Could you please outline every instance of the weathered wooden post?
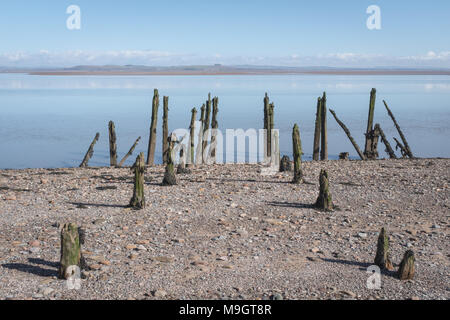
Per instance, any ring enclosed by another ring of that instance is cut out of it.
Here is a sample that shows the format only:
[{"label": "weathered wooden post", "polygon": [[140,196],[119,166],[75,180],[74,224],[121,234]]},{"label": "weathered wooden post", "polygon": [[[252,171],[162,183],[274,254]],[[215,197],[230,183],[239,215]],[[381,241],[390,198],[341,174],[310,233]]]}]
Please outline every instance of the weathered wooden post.
[{"label": "weathered wooden post", "polygon": [[403,133],[394,116],[392,112],[385,101],[383,99],[383,102],[389,115],[393,121],[396,128],[403,142],[404,146],[404,150],[406,151],[406,155],[410,158],[414,158],[408,143]]},{"label": "weathered wooden post", "polygon": [[384,143],[385,147],[386,147],[385,152],[388,153],[391,159],[397,159],[397,157],[385,135],[379,124],[376,124],[375,126],[375,130],[379,130],[378,131],[381,137],[381,141]]},{"label": "weathered wooden post", "polygon": [[324,92],[323,95],[321,103],[321,112],[322,110],[321,119],[321,157],[320,157],[322,161],[327,160],[328,160],[328,152],[327,131],[327,103],[326,92]]},{"label": "weathered wooden post", "polygon": [[272,130],[274,129],[274,104],[272,103],[269,104],[268,123],[268,156],[273,157],[273,149],[272,151],[273,139],[274,139]]},{"label": "weathered wooden post", "polygon": [[[208,99],[206,102],[206,109],[204,125],[203,132],[204,133],[202,149],[203,154],[204,154],[208,144],[208,139],[207,135],[205,138],[205,133],[209,130],[211,113],[212,102],[211,97],[211,93],[208,94]],[[203,160],[206,161],[206,159]]]},{"label": "weathered wooden post", "polygon": [[398,139],[394,137],[393,139],[395,140],[396,144],[396,150],[399,149],[400,149],[400,150],[402,157],[402,158],[406,158],[408,155],[408,153],[406,149]]},{"label": "weathered wooden post", "polygon": [[365,137],[366,135],[365,144],[365,148],[364,155],[365,155],[367,159],[376,159],[375,154],[374,156],[372,146],[373,132],[374,110],[375,106],[376,96],[376,90],[374,87],[371,91],[370,96],[369,111],[367,127]]},{"label": "weathered wooden post", "polygon": [[59,272],[59,278],[67,280],[72,276],[74,271],[73,267],[75,266],[81,269],[81,247],[80,240],[79,229],[76,224],[70,223],[64,225],[61,231],[61,249]]},{"label": "weathered wooden post", "polygon": [[414,278],[415,272],[415,259],[414,252],[411,250],[407,250],[409,251],[406,251],[398,269],[398,276],[400,280],[411,280]]},{"label": "weathered wooden post", "polygon": [[198,143],[196,151],[196,165],[200,165],[204,163],[203,154],[203,135],[204,131],[203,131],[205,120],[205,113],[206,107],[204,103],[201,108],[200,125],[199,131],[198,134]]},{"label": "weathered wooden post", "polygon": [[280,162],[280,172],[287,172],[292,171],[292,167],[291,162],[289,156],[285,156],[287,155],[283,156]]},{"label": "weathered wooden post", "polygon": [[265,93],[264,102],[264,151],[264,157],[267,158],[270,156],[270,149],[268,148],[269,144],[269,107],[270,101],[267,93]]},{"label": "weathered wooden post", "polygon": [[327,171],[322,169],[319,177],[320,189],[318,198],[314,206],[318,209],[326,211],[332,211],[333,209],[333,205],[332,198],[331,194],[329,190],[329,184],[328,175]]},{"label": "weathered wooden post", "polygon": [[191,112],[192,112],[192,114],[190,126],[190,133],[189,152],[189,156],[190,158],[187,164],[188,169],[189,168],[193,166],[194,166],[195,160],[195,134],[195,124],[197,112],[196,108],[193,108]]},{"label": "weathered wooden post", "polygon": [[210,151],[212,163],[216,163],[217,142],[217,131],[219,127],[217,119],[217,117],[219,110],[218,106],[219,102],[219,101],[218,97],[214,97],[213,100],[213,109],[211,125],[212,129],[211,138],[211,151]]},{"label": "weathered wooden post", "polygon": [[377,250],[374,262],[374,264],[381,268],[379,269],[393,270],[393,265],[390,259],[389,248],[389,239],[386,231],[385,228],[382,228],[378,238],[377,246]]},{"label": "weathered wooden post", "polygon": [[365,156],[360,149],[358,145],[351,135],[350,131],[349,130],[343,122],[339,120],[339,119],[334,111],[330,109],[330,112],[334,117],[336,121],[341,127],[344,131],[352,144],[357,152],[361,159],[362,160],[366,160],[366,158]]},{"label": "weathered wooden post", "polygon": [[165,96],[163,98],[163,118],[162,139],[162,145],[163,163],[166,164],[167,162],[168,141],[168,133],[169,135],[168,128],[168,119],[169,105],[168,107],[169,101],[169,97]]},{"label": "weathered wooden post", "polygon": [[349,153],[347,152],[341,152],[339,155],[339,160],[349,160]]},{"label": "weathered wooden post", "polygon": [[135,149],[141,138],[142,137],[138,137],[138,138],[128,152],[123,158],[120,162],[118,166],[118,167],[122,167],[125,162],[128,158],[128,157],[132,155]]},{"label": "weathered wooden post", "polygon": [[130,201],[130,207],[137,209],[141,209],[145,208],[144,182],[145,164],[145,159],[144,153],[140,153],[137,158],[135,163],[132,168],[134,172],[134,189],[133,196]]},{"label": "weathered wooden post", "polygon": [[292,138],[293,140],[293,144],[294,166],[294,175],[292,183],[298,184],[302,182],[303,178],[303,174],[301,166],[302,162],[302,148],[300,134],[299,129],[297,124],[295,124],[293,128]]},{"label": "weathered wooden post", "polygon": [[318,99],[316,115],[315,126],[314,136],[313,149],[313,159],[314,161],[318,161],[320,156],[320,147],[321,131],[321,127],[322,99],[319,97]]},{"label": "weathered wooden post", "polygon": [[96,133],[96,135],[89,148],[81,164],[80,163],[80,168],[87,167],[90,159],[93,156],[94,152],[94,147],[97,142],[98,142],[100,135],[99,133]]},{"label": "weathered wooden post", "polygon": [[115,167],[117,164],[117,147],[116,138],[115,125],[113,121],[110,121],[109,124],[109,138],[110,158],[110,165],[111,167]]},{"label": "weathered wooden post", "polygon": [[157,126],[158,113],[159,105],[159,93],[157,89],[154,90],[154,95],[152,103],[152,115],[149,141],[147,159],[147,165],[152,166],[154,165],[154,158],[156,146]]},{"label": "weathered wooden post", "polygon": [[166,166],[165,173],[162,184],[164,186],[170,186],[175,185],[178,183],[177,182],[174,169],[174,163],[173,154],[174,146],[177,141],[176,135],[172,133],[170,137],[168,139],[169,150],[168,151],[168,160]]}]

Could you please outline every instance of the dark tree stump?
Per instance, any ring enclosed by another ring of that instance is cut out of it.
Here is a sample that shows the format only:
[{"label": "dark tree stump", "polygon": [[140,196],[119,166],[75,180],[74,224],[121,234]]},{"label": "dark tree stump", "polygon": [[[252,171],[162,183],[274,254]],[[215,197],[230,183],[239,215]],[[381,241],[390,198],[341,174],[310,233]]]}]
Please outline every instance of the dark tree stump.
[{"label": "dark tree stump", "polygon": [[145,208],[144,182],[145,164],[144,153],[140,153],[136,160],[136,161],[132,168],[134,172],[134,190],[132,199],[130,201],[130,207],[137,209],[141,209]]},{"label": "dark tree stump", "polygon": [[400,264],[398,272],[398,276],[400,280],[410,280],[414,278],[415,270],[415,259],[414,252],[411,250],[407,250],[409,251],[406,251],[402,260]]},{"label": "dark tree stump", "polygon": [[328,175],[327,171],[322,169],[320,175],[319,181],[320,185],[320,189],[318,198],[314,206],[318,209],[325,211],[332,211],[333,209],[332,197],[330,192],[329,189],[329,184]]},{"label": "dark tree stump", "polygon": [[280,172],[287,172],[292,171],[292,164],[290,160],[289,156],[283,156],[280,163]]},{"label": "dark tree stump", "polygon": [[78,229],[77,225],[71,223],[64,225],[61,231],[61,252],[59,272],[59,278],[67,280],[72,276],[74,271],[72,266],[76,266],[81,269],[81,249],[79,229]]},{"label": "dark tree stump", "polygon": [[382,269],[391,270],[393,270],[393,265],[390,259],[389,252],[389,239],[387,233],[384,228],[382,228],[378,238],[377,247],[376,258],[375,256],[374,264],[378,266]]}]

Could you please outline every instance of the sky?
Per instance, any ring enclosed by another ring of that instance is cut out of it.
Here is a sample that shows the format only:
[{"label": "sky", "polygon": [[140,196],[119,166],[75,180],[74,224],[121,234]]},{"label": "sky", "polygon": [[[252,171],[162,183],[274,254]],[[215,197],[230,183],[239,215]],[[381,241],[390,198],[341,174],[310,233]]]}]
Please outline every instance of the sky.
[{"label": "sky", "polygon": [[[421,1],[389,0],[322,0],[312,1],[292,0],[265,1],[247,0],[191,0],[187,1],[117,0],[15,0],[0,2],[0,66],[15,67],[65,67],[77,65],[131,64],[155,66],[194,65],[203,64],[297,66],[364,67],[380,67],[385,66],[450,68],[450,0]],[[71,4],[80,7],[81,30],[71,30],[67,29],[67,19],[72,15],[65,12]],[[372,15],[365,12],[371,4],[380,8],[380,29],[369,30],[367,20]]]}]

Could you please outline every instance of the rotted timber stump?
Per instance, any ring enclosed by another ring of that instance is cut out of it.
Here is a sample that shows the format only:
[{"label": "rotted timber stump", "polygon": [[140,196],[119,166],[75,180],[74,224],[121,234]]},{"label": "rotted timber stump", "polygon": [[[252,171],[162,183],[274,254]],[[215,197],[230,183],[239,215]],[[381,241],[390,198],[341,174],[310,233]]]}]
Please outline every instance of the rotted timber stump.
[{"label": "rotted timber stump", "polygon": [[136,209],[141,209],[145,208],[144,182],[145,164],[144,153],[140,153],[136,160],[136,161],[132,168],[134,172],[134,189],[133,196],[130,202],[129,206]]},{"label": "rotted timber stump", "polygon": [[409,250],[405,252],[403,259],[400,264],[398,272],[398,278],[401,280],[410,280],[414,278],[415,270],[415,258],[413,250]]},{"label": "rotted timber stump", "polygon": [[374,264],[380,267],[380,269],[393,270],[393,265],[390,259],[389,252],[389,239],[386,231],[385,228],[382,228],[378,238],[376,257],[375,256]]},{"label": "rotted timber stump", "polygon": [[287,172],[292,171],[292,164],[289,157],[290,156],[283,156],[280,163],[280,172]]},{"label": "rotted timber stump", "polygon": [[302,164],[302,148],[299,129],[297,124],[295,124],[293,130],[292,136],[293,142],[294,167],[294,177],[292,183],[298,184],[302,182],[303,180],[303,174],[301,166]]},{"label": "rotted timber stump", "polygon": [[342,160],[349,160],[349,153],[347,152],[343,152],[339,154],[339,159]]},{"label": "rotted timber stump", "polygon": [[314,206],[316,208],[325,211],[332,211],[333,209],[333,205],[332,198],[331,194],[329,190],[329,184],[328,175],[327,171],[322,169],[319,177],[320,189],[318,198]]},{"label": "rotted timber stump", "polygon": [[165,173],[162,184],[164,186],[170,186],[177,185],[177,181],[174,170],[173,152],[174,146],[176,142],[176,137],[173,133],[168,139],[168,145],[169,145],[167,162],[166,166]]},{"label": "rotted timber stump", "polygon": [[76,267],[81,268],[81,246],[79,229],[76,224],[69,223],[64,225],[61,231],[61,251],[59,273],[59,278],[67,280],[74,274]]}]

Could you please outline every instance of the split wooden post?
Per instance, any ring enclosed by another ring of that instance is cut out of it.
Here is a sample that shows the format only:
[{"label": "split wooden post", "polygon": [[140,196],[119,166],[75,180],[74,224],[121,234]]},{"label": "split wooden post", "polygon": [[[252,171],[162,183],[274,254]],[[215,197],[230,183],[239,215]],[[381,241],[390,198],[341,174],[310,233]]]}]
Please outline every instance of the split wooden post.
[{"label": "split wooden post", "polygon": [[125,162],[133,153],[135,149],[141,138],[142,137],[138,137],[138,138],[128,152],[123,158],[120,162],[118,166],[118,167],[122,167]]},{"label": "split wooden post", "polygon": [[412,153],[408,143],[403,133],[394,116],[392,112],[385,101],[383,99],[383,102],[389,115],[393,121],[396,128],[403,142],[404,148],[408,157],[412,159],[414,157]]},{"label": "split wooden post", "polygon": [[314,206],[316,208],[325,211],[332,211],[333,209],[333,205],[332,198],[331,194],[329,190],[329,185],[328,174],[326,170],[322,169],[320,175],[319,180],[320,186],[319,195],[317,200]]},{"label": "split wooden post", "polygon": [[389,248],[389,239],[386,231],[385,228],[382,228],[379,235],[377,245],[377,250],[374,262],[374,264],[381,268],[379,269],[393,270],[393,265],[390,259]]},{"label": "split wooden post", "polygon": [[265,93],[264,102],[264,156],[266,159],[270,156],[269,141],[269,108],[270,100],[267,93]]},{"label": "split wooden post", "polygon": [[109,138],[110,158],[110,166],[113,167],[117,166],[117,142],[115,129],[115,125],[113,121],[109,121]]},{"label": "split wooden post", "polygon": [[196,151],[196,165],[200,165],[203,164],[204,159],[203,158],[203,136],[204,132],[203,130],[205,122],[205,115],[206,107],[204,103],[200,109],[201,111],[200,122],[200,126],[198,134],[198,143]]},{"label": "split wooden post", "polygon": [[59,278],[67,280],[72,276],[74,271],[75,271],[73,267],[81,268],[81,249],[79,229],[76,224],[70,223],[64,225],[61,231],[61,249],[59,272]]},{"label": "split wooden post", "polygon": [[147,165],[152,166],[154,165],[154,159],[156,146],[157,126],[158,113],[159,105],[159,93],[157,89],[154,89],[154,95],[152,103],[152,116],[150,130],[149,143],[148,148],[147,161]]},{"label": "split wooden post", "polygon": [[357,152],[361,159],[362,160],[366,160],[366,158],[365,156],[360,149],[358,145],[352,136],[349,130],[346,126],[342,121],[340,121],[335,112],[335,111],[330,109],[330,113],[332,114],[336,121],[341,127],[344,131],[352,144]]},{"label": "split wooden post", "polygon": [[100,135],[99,133],[96,133],[96,135],[89,148],[81,164],[80,163],[80,168],[87,167],[90,159],[93,156],[94,152],[94,147],[97,142],[98,142]]},{"label": "split wooden post", "polygon": [[375,130],[378,130],[380,134],[381,138],[381,140],[384,144],[386,148],[384,152],[388,153],[391,159],[397,159],[397,157],[385,135],[379,124],[376,124],[375,126]]},{"label": "split wooden post", "polygon": [[294,167],[294,175],[292,183],[298,184],[302,182],[303,180],[303,174],[301,166],[302,164],[302,147],[301,143],[300,132],[297,124],[295,124],[293,130],[292,136],[293,142]]},{"label": "split wooden post", "polygon": [[190,127],[190,133],[189,152],[189,161],[187,161],[187,166],[188,168],[193,166],[195,162],[195,124],[197,112],[196,108],[193,108],[191,112],[192,112]]},{"label": "split wooden post", "polygon": [[175,185],[178,183],[177,182],[174,169],[174,163],[173,154],[174,146],[177,141],[177,139],[174,133],[172,133],[168,139],[169,150],[168,151],[168,160],[166,166],[165,173],[162,184],[164,186],[170,186]]},{"label": "split wooden post", "polygon": [[219,101],[218,97],[214,97],[213,100],[213,109],[211,125],[212,129],[211,138],[211,149],[210,151],[212,163],[216,164],[217,143],[217,132],[219,127],[217,119],[217,117],[219,110],[218,106],[219,102]]},{"label": "split wooden post", "polygon": [[[208,144],[208,135],[206,135],[208,132],[210,124],[211,110],[212,106],[211,93],[208,94],[208,99],[206,102],[206,109],[204,125],[203,132],[204,133],[203,140],[202,151],[204,155]],[[206,160],[205,158],[204,161]]]},{"label": "split wooden post", "polygon": [[321,157],[320,157],[322,161],[327,160],[328,160],[328,151],[327,130],[327,103],[326,92],[323,93],[323,94],[321,106],[321,112],[322,110],[321,117]]},{"label": "split wooden post", "polygon": [[415,259],[414,252],[411,250],[407,250],[409,251],[406,251],[398,269],[398,278],[401,280],[411,280],[414,278],[415,272]]},{"label": "split wooden post", "polygon": [[321,130],[321,126],[322,100],[319,96],[317,106],[314,135],[313,152],[313,159],[314,161],[318,161],[320,156],[320,150]]},{"label": "split wooden post", "polygon": [[168,122],[169,102],[169,97],[165,96],[163,98],[163,117],[162,138],[162,147],[163,163],[166,164],[167,162],[168,140],[168,133],[169,135],[168,128]]},{"label": "split wooden post", "polygon": [[399,149],[400,149],[400,150],[402,157],[402,158],[406,158],[408,153],[406,149],[398,139],[394,137],[393,139],[395,140],[396,144],[396,150]]},{"label": "split wooden post", "polygon": [[137,158],[135,163],[132,168],[134,172],[134,187],[133,196],[130,201],[130,207],[137,209],[141,209],[145,208],[144,180],[145,166],[145,158],[144,153],[140,153]]}]

